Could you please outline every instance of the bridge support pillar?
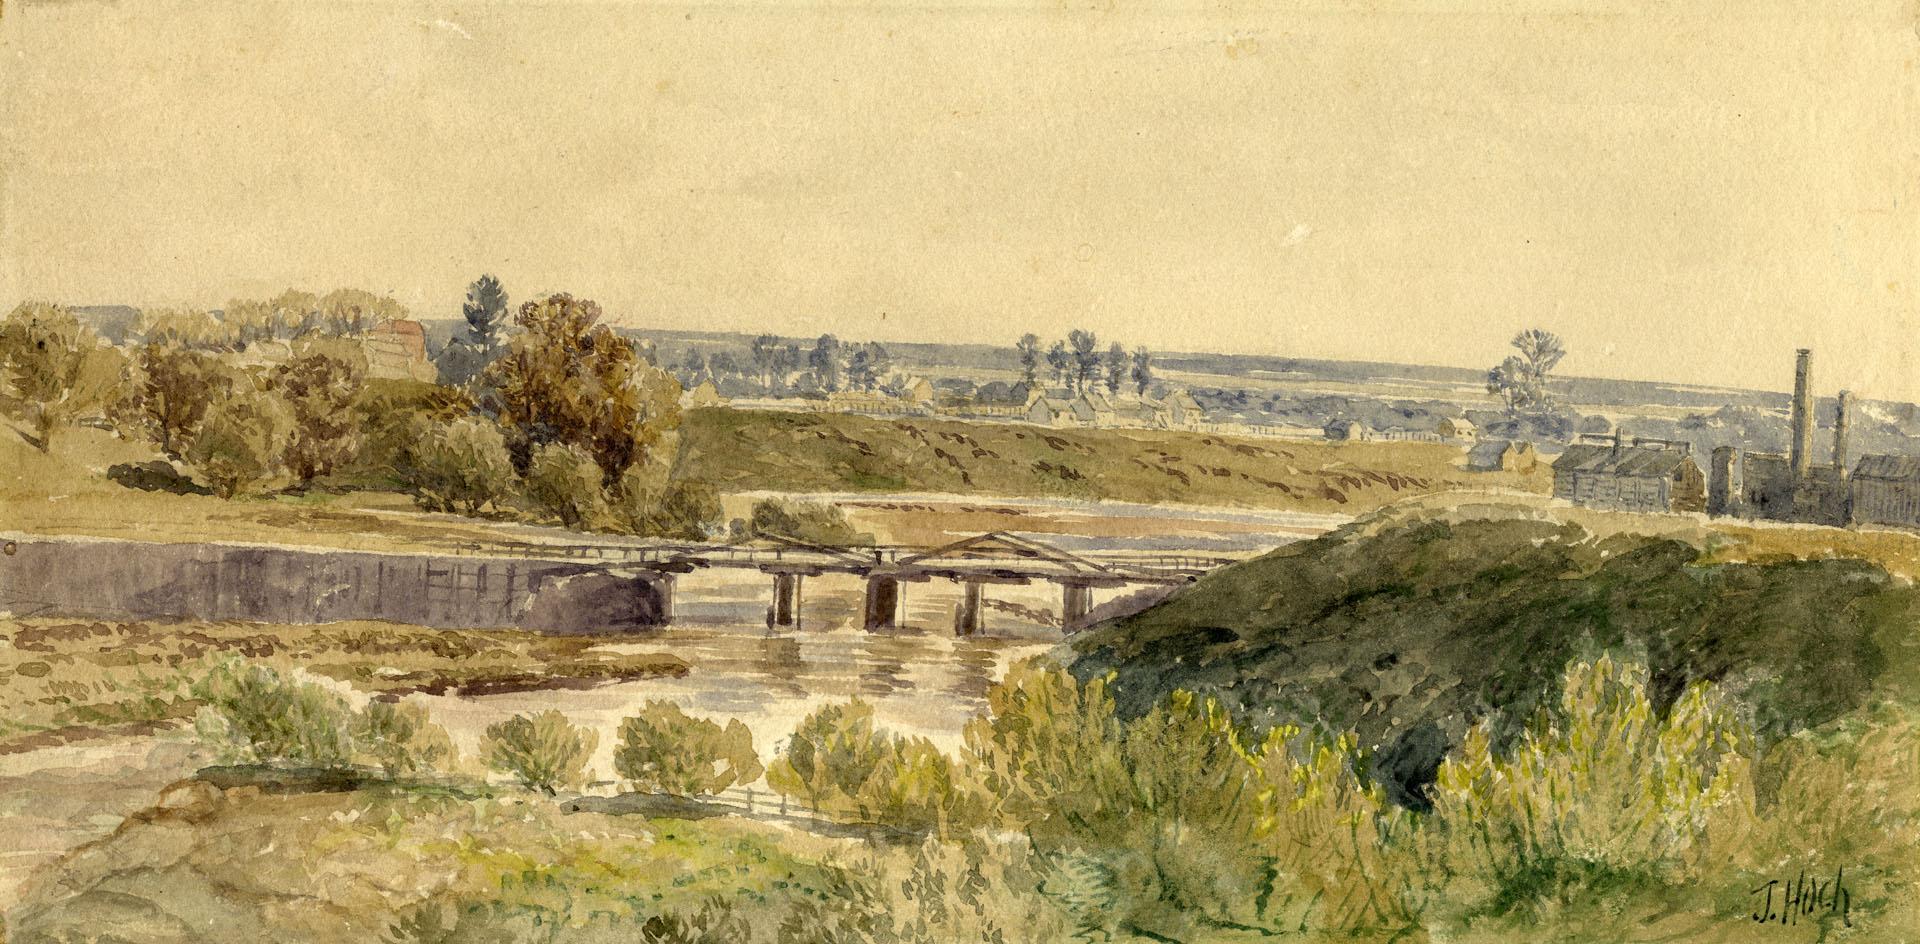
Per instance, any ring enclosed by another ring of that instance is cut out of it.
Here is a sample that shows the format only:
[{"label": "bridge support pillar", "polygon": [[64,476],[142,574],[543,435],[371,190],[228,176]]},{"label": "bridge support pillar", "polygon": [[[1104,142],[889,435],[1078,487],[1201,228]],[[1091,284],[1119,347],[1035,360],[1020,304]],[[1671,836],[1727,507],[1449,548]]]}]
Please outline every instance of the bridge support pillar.
[{"label": "bridge support pillar", "polygon": [[964,593],[956,611],[955,632],[957,636],[971,636],[979,634],[983,628],[984,594],[982,581],[966,580],[963,583]]},{"label": "bridge support pillar", "polygon": [[654,589],[659,606],[658,625],[667,626],[674,622],[676,614],[676,602],[677,576],[672,573],[664,573],[659,575],[654,585]]},{"label": "bridge support pillar", "polygon": [[794,573],[774,573],[774,596],[771,611],[771,625],[775,626],[794,627],[799,625],[802,576]]},{"label": "bridge support pillar", "polygon": [[867,578],[865,601],[863,613],[863,628],[868,631],[891,630],[897,628],[897,615],[900,604],[900,581],[893,576],[873,575]]},{"label": "bridge support pillar", "polygon": [[1088,621],[1087,616],[1091,609],[1092,588],[1081,584],[1067,583],[1062,585],[1063,596],[1062,617],[1062,626],[1065,633],[1071,634],[1086,628]]}]

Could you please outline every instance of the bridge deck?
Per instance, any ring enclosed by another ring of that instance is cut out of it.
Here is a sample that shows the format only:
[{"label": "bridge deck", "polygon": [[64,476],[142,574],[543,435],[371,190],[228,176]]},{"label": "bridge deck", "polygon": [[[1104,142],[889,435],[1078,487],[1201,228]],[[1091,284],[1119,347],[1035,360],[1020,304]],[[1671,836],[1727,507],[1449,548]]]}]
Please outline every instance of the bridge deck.
[{"label": "bridge deck", "polygon": [[938,577],[960,580],[1005,577],[1098,584],[1187,582],[1211,570],[1246,558],[1238,556],[1112,551],[1067,552],[1036,541],[997,532],[938,547],[891,545],[828,547],[791,541],[757,545],[674,542],[586,542],[574,544],[523,542],[466,543],[457,547],[459,553],[478,556],[588,562],[673,572],[710,568],[729,568],[864,575],[882,574],[911,580]]}]

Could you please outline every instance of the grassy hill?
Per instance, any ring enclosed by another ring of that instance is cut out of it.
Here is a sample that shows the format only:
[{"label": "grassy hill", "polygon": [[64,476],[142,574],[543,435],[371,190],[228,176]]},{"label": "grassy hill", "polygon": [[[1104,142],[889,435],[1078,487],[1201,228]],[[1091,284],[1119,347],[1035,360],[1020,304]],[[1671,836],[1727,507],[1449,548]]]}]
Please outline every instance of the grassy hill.
[{"label": "grassy hill", "polygon": [[702,408],[686,415],[677,474],[711,481],[722,490],[923,492],[1247,506],[1321,512],[1362,512],[1414,495],[1464,488],[1505,488],[1542,492],[1551,486],[1545,468],[1530,474],[1470,474],[1459,468],[1463,452],[1456,446],[1407,442],[1322,443],[1243,438],[1183,431],[1050,429],[1028,425]]},{"label": "grassy hill", "polygon": [[1882,695],[1919,705],[1920,598],[1910,584],[1868,559],[1791,559],[1778,554],[1728,563],[1723,534],[1701,541],[1672,534],[1598,533],[1555,514],[1512,506],[1464,512],[1395,510],[1210,575],[1161,605],[1079,636],[1071,644],[1077,676],[1118,673],[1113,688],[1123,713],[1139,714],[1177,688],[1216,694],[1251,724],[1317,719],[1333,729],[1356,729],[1365,744],[1378,746],[1387,781],[1416,788],[1474,720],[1503,710],[1503,717],[1523,717],[1554,697],[1566,662],[1611,650],[1645,662],[1662,707],[1694,680],[1714,680],[1742,700],[1764,741],[1832,721]]}]

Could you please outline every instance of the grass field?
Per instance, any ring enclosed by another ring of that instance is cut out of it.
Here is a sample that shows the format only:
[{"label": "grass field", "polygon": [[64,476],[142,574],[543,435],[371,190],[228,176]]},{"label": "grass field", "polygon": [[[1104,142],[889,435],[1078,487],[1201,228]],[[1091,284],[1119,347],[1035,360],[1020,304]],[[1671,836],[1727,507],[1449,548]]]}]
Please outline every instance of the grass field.
[{"label": "grass field", "polygon": [[1464,488],[1548,492],[1552,477],[1543,467],[1529,474],[1477,474],[1464,472],[1460,447],[1416,442],[1297,442],[1168,430],[1122,429],[1084,430],[911,418],[880,418],[841,414],[702,409],[687,414],[677,474],[709,480],[723,491],[924,492],[1249,507],[1354,514],[1409,497]]}]

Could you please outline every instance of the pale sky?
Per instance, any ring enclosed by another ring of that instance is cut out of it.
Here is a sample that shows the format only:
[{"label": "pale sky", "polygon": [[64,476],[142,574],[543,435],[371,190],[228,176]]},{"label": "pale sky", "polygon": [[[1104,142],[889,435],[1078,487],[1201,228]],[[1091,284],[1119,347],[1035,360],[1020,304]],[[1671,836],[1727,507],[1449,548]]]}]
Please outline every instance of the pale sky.
[{"label": "pale sky", "polygon": [[1795,346],[1818,349],[1818,389],[1920,401],[1920,198],[1919,7],[1911,0],[1626,3],[1218,4],[1144,13],[961,5],[841,8],[601,3],[6,2],[0,21],[0,126],[5,135],[0,300],[212,306],[293,286],[387,291],[423,315],[454,316],[466,284],[482,271],[499,275],[515,300],[562,289],[599,300],[623,325],[1005,343],[1029,329],[1048,336],[1075,325],[1148,347],[1488,366],[1518,328],[1544,326],[1568,340],[1566,373],[1785,389]]}]

